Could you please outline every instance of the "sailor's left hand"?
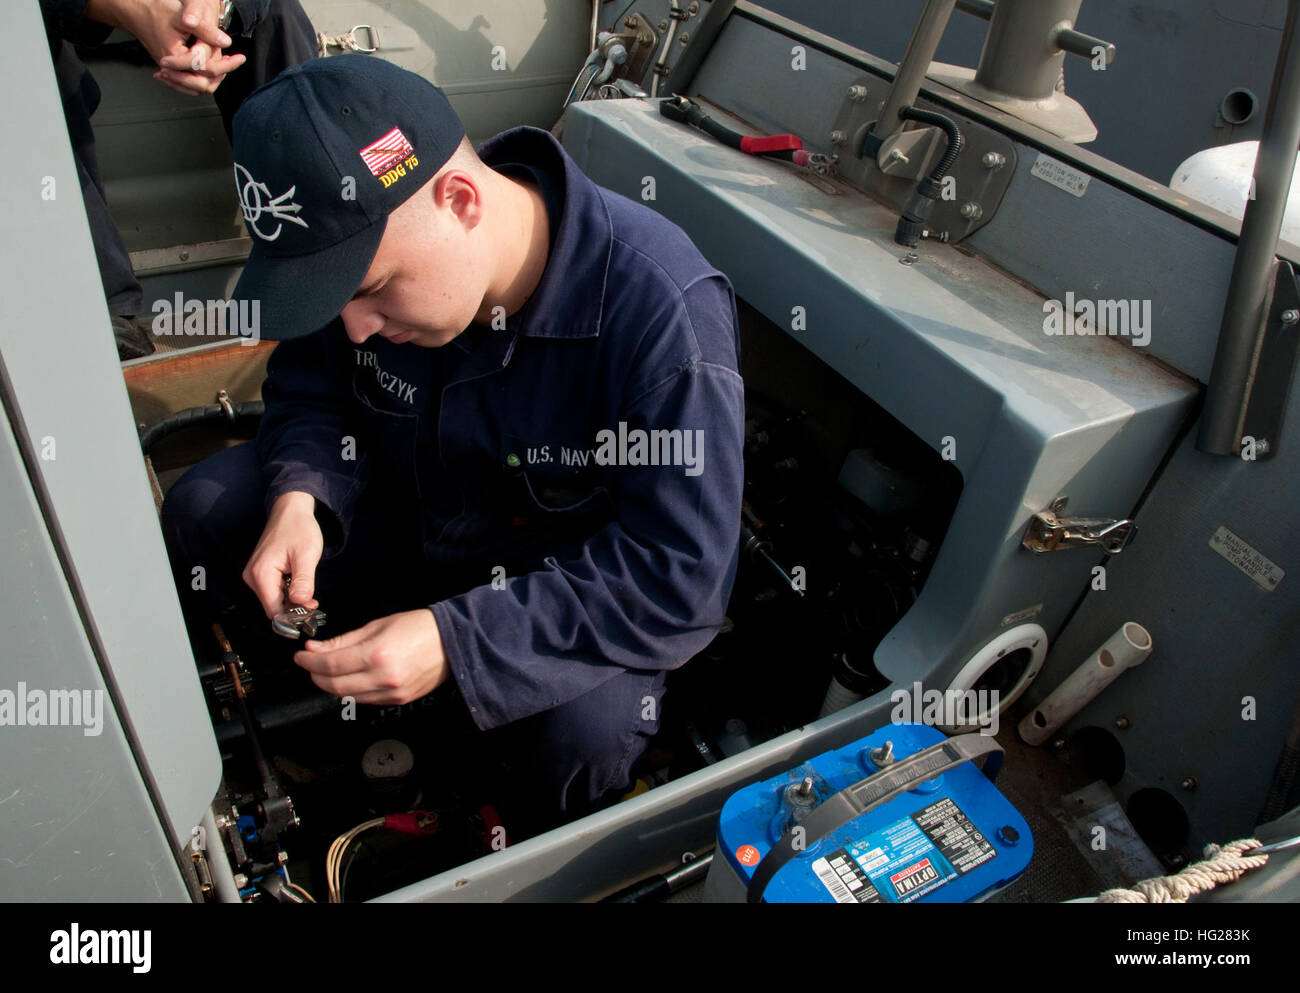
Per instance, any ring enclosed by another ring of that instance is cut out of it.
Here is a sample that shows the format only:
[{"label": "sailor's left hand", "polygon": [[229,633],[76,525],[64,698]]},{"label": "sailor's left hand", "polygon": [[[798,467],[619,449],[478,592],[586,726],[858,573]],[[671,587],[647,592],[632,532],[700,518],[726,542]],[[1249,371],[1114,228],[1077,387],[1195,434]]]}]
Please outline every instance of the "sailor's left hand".
[{"label": "sailor's left hand", "polygon": [[432,611],[422,608],[380,618],[354,630],[326,640],[310,640],[304,643],[304,650],[294,654],[294,661],[312,674],[313,683],[332,695],[353,697],[358,703],[399,706],[427,695],[448,678],[449,673],[438,627]]}]

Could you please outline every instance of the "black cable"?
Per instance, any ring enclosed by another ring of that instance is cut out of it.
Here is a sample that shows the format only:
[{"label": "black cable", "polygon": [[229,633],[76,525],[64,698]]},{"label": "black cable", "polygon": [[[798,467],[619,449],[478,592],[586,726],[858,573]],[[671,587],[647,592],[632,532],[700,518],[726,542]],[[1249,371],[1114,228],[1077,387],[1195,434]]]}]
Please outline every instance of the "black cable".
[{"label": "black cable", "polygon": [[946,133],[948,145],[944,155],[928,176],[922,179],[900,216],[895,235],[896,243],[908,247],[915,247],[924,233],[927,220],[936,201],[941,197],[943,180],[963,147],[964,139],[956,123],[945,115],[906,106],[899,111],[899,119],[912,120],[937,126]]},{"label": "black cable", "polygon": [[[189,408],[164,417],[140,433],[140,442],[143,453],[147,455],[155,444],[165,437],[198,424],[231,419],[225,407],[219,404],[204,406]],[[264,404],[258,401],[231,404],[235,422],[259,420],[264,411]]]},{"label": "black cable", "polygon": [[912,107],[905,107],[900,110],[899,119],[912,120],[937,126],[946,133],[948,144],[945,154],[931,172],[929,177],[930,183],[940,184],[964,146],[964,139],[958,126],[952,119],[941,114]]}]

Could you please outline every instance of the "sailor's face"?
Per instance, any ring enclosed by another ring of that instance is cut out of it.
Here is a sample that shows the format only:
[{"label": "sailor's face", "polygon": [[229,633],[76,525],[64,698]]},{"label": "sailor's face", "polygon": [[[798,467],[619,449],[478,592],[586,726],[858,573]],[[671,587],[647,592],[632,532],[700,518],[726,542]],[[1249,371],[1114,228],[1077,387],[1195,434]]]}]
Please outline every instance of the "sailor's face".
[{"label": "sailor's face", "polygon": [[474,252],[467,233],[454,219],[409,202],[389,216],[382,241],[356,295],[340,312],[350,341],[360,344],[376,334],[398,345],[407,342],[423,347],[441,347],[462,332],[474,321],[486,289],[480,274],[482,266],[474,264]]}]

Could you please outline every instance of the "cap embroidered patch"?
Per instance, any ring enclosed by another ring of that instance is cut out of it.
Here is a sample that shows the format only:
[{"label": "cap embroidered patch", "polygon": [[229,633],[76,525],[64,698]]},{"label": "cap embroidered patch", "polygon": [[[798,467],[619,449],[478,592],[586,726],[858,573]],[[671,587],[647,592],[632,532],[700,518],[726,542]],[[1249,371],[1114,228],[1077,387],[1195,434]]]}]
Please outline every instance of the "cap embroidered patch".
[{"label": "cap embroidered patch", "polygon": [[381,177],[394,166],[414,153],[414,149],[399,128],[395,127],[372,144],[360,149],[360,155],[374,176]]}]

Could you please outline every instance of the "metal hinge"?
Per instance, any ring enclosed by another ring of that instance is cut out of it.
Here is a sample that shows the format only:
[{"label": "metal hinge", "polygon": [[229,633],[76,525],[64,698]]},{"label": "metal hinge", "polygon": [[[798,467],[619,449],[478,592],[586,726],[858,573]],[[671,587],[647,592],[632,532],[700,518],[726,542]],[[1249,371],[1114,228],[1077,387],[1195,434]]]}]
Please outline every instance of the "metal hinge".
[{"label": "metal hinge", "polygon": [[1049,509],[1035,514],[1028,525],[1022,544],[1037,554],[1075,547],[1099,546],[1109,554],[1118,554],[1127,546],[1137,532],[1136,523],[1126,519],[1071,517],[1064,516],[1069,498],[1062,496],[1055,500]]}]

